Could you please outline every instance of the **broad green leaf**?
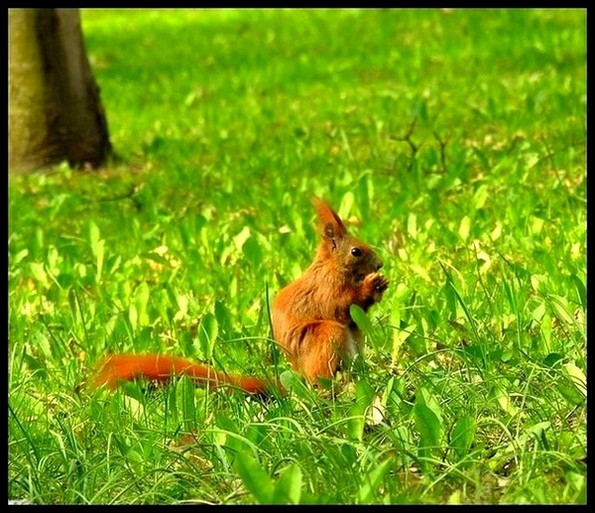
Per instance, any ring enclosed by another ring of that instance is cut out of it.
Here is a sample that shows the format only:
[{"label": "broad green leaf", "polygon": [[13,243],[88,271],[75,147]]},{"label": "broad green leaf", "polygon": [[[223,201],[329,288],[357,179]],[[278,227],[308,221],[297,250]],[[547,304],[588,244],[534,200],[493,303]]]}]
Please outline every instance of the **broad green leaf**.
[{"label": "broad green leaf", "polygon": [[134,332],[136,330],[138,323],[138,313],[137,308],[134,303],[130,303],[128,311],[128,316],[131,326]]},{"label": "broad green leaf", "polygon": [[15,266],[19,263],[26,257],[28,256],[29,252],[29,250],[25,248],[20,251],[15,255],[11,258],[9,259],[11,266]]},{"label": "broad green leaf", "polygon": [[56,345],[51,343],[50,339],[42,332],[37,332],[34,336],[33,342],[36,349],[42,353],[48,361],[52,361],[54,357],[52,349]]},{"label": "broad green leaf", "polygon": [[40,377],[44,379],[47,377],[48,373],[43,361],[30,355],[26,350],[23,354],[23,359],[27,364],[30,369],[36,374],[36,378]]},{"label": "broad green leaf", "polygon": [[366,379],[360,379],[355,385],[355,395],[356,401],[360,408],[362,412],[365,412],[372,402],[374,398],[374,390],[371,386]]},{"label": "broad green leaf", "polygon": [[546,306],[544,302],[540,302],[538,306],[531,312],[531,316],[534,321],[538,323],[540,323],[543,317],[546,312]]},{"label": "broad green leaf", "polygon": [[534,434],[541,443],[543,447],[546,451],[550,451],[550,447],[545,433],[551,426],[551,421],[544,421],[536,424],[530,427],[526,432]]},{"label": "broad green leaf", "polygon": [[[357,186],[358,196],[357,203],[363,220],[372,219],[372,215],[370,212],[370,206],[374,206],[374,188],[372,176],[372,171],[368,169],[362,174]],[[380,121],[381,125],[382,121]]]},{"label": "broad green leaf", "polygon": [[518,413],[518,409],[514,405],[510,399],[510,397],[503,389],[499,387],[494,387],[494,396],[496,399],[502,410],[512,417],[513,417]]},{"label": "broad green leaf", "polygon": [[501,235],[502,231],[502,223],[498,220],[495,227],[490,234],[490,239],[493,241],[497,240]]},{"label": "broad green leaf", "polygon": [[571,405],[576,406],[583,405],[585,401],[585,396],[584,392],[578,390],[578,388],[574,385],[567,385],[563,383],[559,383],[555,386],[558,391]]},{"label": "broad green leaf", "polygon": [[587,504],[586,492],[587,488],[587,480],[586,473],[580,473],[568,470],[564,475],[566,482],[570,483],[577,493],[573,502],[575,504]]},{"label": "broad green leaf", "polygon": [[393,363],[397,362],[401,347],[406,340],[414,333],[416,326],[414,325],[410,325],[402,329],[397,328],[393,329],[393,339],[392,350],[391,354]]},{"label": "broad green leaf", "polygon": [[249,227],[245,226],[238,234],[233,237],[233,241],[235,246],[238,251],[242,251],[242,249],[246,241],[250,238],[251,233]]},{"label": "broad green leaf", "polygon": [[392,458],[387,458],[379,464],[372,467],[370,471],[365,474],[362,479],[362,483],[358,491],[358,495],[357,504],[367,504],[373,502],[377,495],[378,489],[384,476],[391,467],[393,460]]},{"label": "broad green leaf", "polygon": [[507,282],[509,281],[504,281],[502,284],[505,294],[512,312],[516,312],[518,311],[516,303],[516,296],[512,286]]},{"label": "broad green leaf", "polygon": [[577,294],[579,300],[582,307],[586,309],[586,290],[584,282],[582,279],[575,275],[572,275],[570,278],[574,284]]},{"label": "broad green leaf", "polygon": [[381,396],[376,395],[369,406],[366,411],[366,417],[365,422],[367,426],[374,426],[380,424],[385,420],[386,416],[386,401],[380,397]]},{"label": "broad green leaf", "polygon": [[368,338],[374,347],[378,347],[378,339],[376,336],[374,328],[369,318],[363,310],[357,305],[354,304],[350,306],[350,313],[351,317],[356,324]]},{"label": "broad green leaf", "polygon": [[195,350],[197,351],[201,358],[210,359],[212,358],[214,345],[218,335],[218,325],[217,320],[213,314],[209,312],[202,318],[198,330],[198,335],[197,340],[195,343]]},{"label": "broad green leaf", "polygon": [[411,270],[416,275],[417,275],[422,278],[429,283],[432,283],[433,280],[428,271],[426,268],[416,263],[412,262],[409,266]]},{"label": "broad green leaf", "polygon": [[188,297],[184,294],[177,294],[176,297],[176,302],[178,310],[174,316],[174,321],[180,321],[185,319],[187,315],[188,311],[189,302]]},{"label": "broad green leaf", "polygon": [[276,504],[300,504],[302,481],[302,472],[300,467],[297,463],[293,463],[281,471],[280,475],[276,483],[273,495],[272,502]]},{"label": "broad green leaf", "polygon": [[438,419],[440,424],[442,425],[442,411],[439,400],[427,389],[420,385],[416,391],[416,403],[422,404],[426,406],[433,411],[433,412]]},{"label": "broad green leaf", "polygon": [[258,269],[261,267],[263,259],[263,255],[261,247],[259,243],[255,237],[250,237],[244,242],[242,249],[243,253],[250,263],[250,264],[254,269]]},{"label": "broad green leaf", "polygon": [[181,408],[182,419],[184,424],[184,429],[187,431],[191,431],[192,429],[196,429],[196,410],[195,393],[196,387],[191,379],[183,376],[178,381],[175,386],[178,395],[177,399],[177,403]]},{"label": "broad green leaf", "polygon": [[392,326],[399,327],[401,322],[401,310],[400,305],[396,304],[395,304],[391,310],[390,313],[390,323]]},{"label": "broad green leaf", "polygon": [[365,421],[364,417],[357,406],[353,406],[349,411],[346,425],[347,431],[347,436],[352,440],[357,440],[361,441],[363,436]]},{"label": "broad green leaf", "polygon": [[470,231],[470,220],[469,216],[464,216],[461,221],[459,228],[459,236],[465,241],[468,239]]},{"label": "broad green leaf", "polygon": [[416,402],[413,408],[413,412],[416,428],[420,435],[420,446],[426,448],[434,448],[438,446],[440,442],[442,434],[442,426],[440,420],[430,408],[423,404]]},{"label": "broad green leaf", "polygon": [[154,250],[140,254],[143,258],[154,262],[160,266],[167,267],[171,267],[171,263],[170,260],[166,259],[163,255],[167,253],[159,250],[164,247],[163,245],[161,248],[157,248]]},{"label": "broad green leaf", "polygon": [[374,390],[365,379],[360,379],[356,384],[356,402],[351,406],[349,410],[347,426],[348,430],[348,435],[353,439],[362,440],[366,417],[365,418],[366,412],[372,403],[374,396]]},{"label": "broad green leaf", "polygon": [[559,319],[566,323],[573,326],[576,322],[571,313],[571,309],[567,299],[561,296],[553,294],[549,294],[548,298],[549,298],[552,306]]},{"label": "broad green leaf", "polygon": [[487,171],[491,169],[492,166],[491,166],[489,161],[484,152],[479,148],[473,145],[472,150],[473,152],[480,162],[480,163],[483,168],[483,169]]},{"label": "broad green leaf", "polygon": [[462,504],[461,494],[461,490],[457,490],[451,494],[448,498],[446,502],[446,504],[453,505],[458,505]]},{"label": "broad green leaf", "polygon": [[83,278],[87,276],[87,267],[83,264],[79,262],[74,265],[74,268],[79,277]]},{"label": "broad green leaf", "polygon": [[305,383],[303,378],[293,370],[289,369],[280,374],[279,379],[285,390],[295,393],[298,398],[310,401],[311,399],[311,391]]},{"label": "broad green leaf", "polygon": [[95,249],[96,265],[95,283],[99,283],[101,279],[103,267],[105,250],[105,240],[101,240],[97,242]]},{"label": "broad green leaf", "polygon": [[540,324],[540,331],[543,338],[544,344],[544,350],[550,353],[551,349],[552,327],[552,318],[550,314],[546,312]]},{"label": "broad green leaf", "polygon": [[413,213],[409,213],[407,221],[407,232],[412,239],[416,238],[418,233],[417,226],[417,219],[415,214]]},{"label": "broad green leaf", "polygon": [[547,293],[549,286],[549,280],[547,276],[543,274],[532,274],[530,278],[530,283],[534,290],[538,292]]},{"label": "broad green leaf", "polygon": [[139,420],[145,415],[145,404],[146,400],[139,386],[136,382],[121,382],[120,389],[126,394],[121,398],[135,420]]},{"label": "broad green leaf", "polygon": [[469,449],[475,438],[475,420],[469,415],[462,415],[456,422],[451,435],[451,447],[453,447],[459,459],[461,459],[468,453]]},{"label": "broad green leaf", "polygon": [[72,317],[74,323],[77,324],[80,320],[80,306],[75,287],[68,290],[68,299]]},{"label": "broad green leaf", "polygon": [[29,265],[30,270],[36,280],[41,283],[44,288],[49,288],[49,282],[47,274],[45,270],[45,266],[43,264],[36,262],[30,262]]},{"label": "broad green leaf", "polygon": [[217,321],[219,327],[223,334],[227,332],[228,333],[232,331],[234,319],[229,309],[226,305],[224,301],[216,300],[214,307],[214,314]]},{"label": "broad green leaf", "polygon": [[428,111],[427,100],[423,99],[419,99],[415,105],[415,113],[424,124],[428,124],[430,120]]},{"label": "broad green leaf", "polygon": [[234,467],[248,490],[259,504],[271,504],[273,501],[275,486],[268,473],[263,468],[249,453],[243,452],[238,452],[235,458]]},{"label": "broad green leaf", "polygon": [[409,333],[405,333],[399,329],[401,322],[401,309],[399,305],[395,305],[391,310],[390,315],[390,325],[394,327],[393,331],[393,337],[391,353],[393,363],[395,363],[397,360],[401,346],[406,339],[409,335]]},{"label": "broad green leaf", "polygon": [[474,195],[475,209],[479,209],[483,208],[488,197],[488,188],[485,184],[481,184],[478,188]]},{"label": "broad green leaf", "polygon": [[96,248],[98,243],[100,239],[100,231],[98,227],[92,219],[89,223],[89,241],[91,249],[94,255],[96,254]]},{"label": "broad green leaf", "polygon": [[150,324],[147,309],[148,303],[150,296],[150,291],[147,282],[142,282],[137,288],[135,292],[135,303],[137,315],[137,319],[139,326],[146,326]]},{"label": "broad green leaf", "polygon": [[168,417],[169,417],[174,425],[176,425],[180,422],[178,421],[180,412],[178,407],[177,396],[177,387],[171,386],[166,388],[166,403],[165,414],[166,422]]},{"label": "broad green leaf", "polygon": [[59,254],[57,249],[54,245],[50,245],[48,249],[47,258],[47,267],[50,273],[56,276],[60,273],[60,269],[58,267]]},{"label": "broad green leaf", "polygon": [[563,365],[563,367],[572,382],[579,391],[586,397],[587,395],[586,381],[586,377],[582,370],[572,362],[570,362]]},{"label": "broad green leaf", "polygon": [[341,202],[339,210],[339,214],[342,219],[346,219],[352,210],[355,200],[354,195],[351,191],[347,191],[344,195]]},{"label": "broad green leaf", "polygon": [[563,355],[559,353],[553,352],[551,352],[545,357],[543,361],[544,365],[548,366],[549,367],[553,367],[557,364],[563,360]]},{"label": "broad green leaf", "polygon": [[542,231],[544,223],[544,219],[535,216],[531,216],[530,221],[530,229],[533,234],[538,234]]},{"label": "broad green leaf", "polygon": [[526,156],[526,165],[529,169],[533,167],[540,161],[540,157],[538,153],[534,152],[529,152]]}]

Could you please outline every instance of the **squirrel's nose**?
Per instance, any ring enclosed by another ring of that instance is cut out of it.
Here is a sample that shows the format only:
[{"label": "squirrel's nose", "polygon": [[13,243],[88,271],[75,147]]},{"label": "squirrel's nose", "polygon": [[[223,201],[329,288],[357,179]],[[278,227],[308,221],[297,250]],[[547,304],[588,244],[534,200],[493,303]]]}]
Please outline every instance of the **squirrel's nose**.
[{"label": "squirrel's nose", "polygon": [[376,271],[381,270],[379,269],[383,267],[383,262],[379,260],[378,260],[376,268]]}]

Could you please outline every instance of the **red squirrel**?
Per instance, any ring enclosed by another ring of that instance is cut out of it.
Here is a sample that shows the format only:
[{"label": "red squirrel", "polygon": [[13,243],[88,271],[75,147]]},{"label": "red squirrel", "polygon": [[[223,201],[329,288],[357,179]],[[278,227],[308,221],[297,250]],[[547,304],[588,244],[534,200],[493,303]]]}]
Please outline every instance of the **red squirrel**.
[{"label": "red squirrel", "polygon": [[[323,199],[313,198],[320,227],[321,240],[314,260],[302,276],[288,285],[279,292],[272,304],[273,336],[295,371],[303,375],[309,382],[314,383],[320,378],[331,378],[341,369],[342,363],[354,357],[361,349],[363,341],[362,333],[350,317],[349,307],[355,303],[365,311],[380,300],[389,283],[387,279],[378,273],[383,263],[368,245],[350,235],[337,213]],[[187,375],[199,384],[207,384],[212,387],[225,386],[240,389],[250,394],[269,395],[272,384],[269,380],[228,374],[204,364],[195,363],[185,358],[162,355],[139,355],[117,354],[107,357],[95,379],[96,385],[115,388],[119,381],[144,377],[152,380],[167,381],[175,375]],[[283,392],[283,386],[276,384],[277,388]]]}]

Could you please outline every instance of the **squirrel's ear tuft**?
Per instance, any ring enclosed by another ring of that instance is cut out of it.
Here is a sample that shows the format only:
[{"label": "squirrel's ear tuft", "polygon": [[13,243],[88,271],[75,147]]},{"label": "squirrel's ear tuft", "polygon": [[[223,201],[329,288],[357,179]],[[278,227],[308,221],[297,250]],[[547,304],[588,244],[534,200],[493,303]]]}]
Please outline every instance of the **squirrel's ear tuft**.
[{"label": "squirrel's ear tuft", "polygon": [[313,197],[312,202],[315,208],[320,225],[322,237],[333,239],[340,238],[346,235],[347,231],[342,221],[338,215],[326,202],[319,198]]}]

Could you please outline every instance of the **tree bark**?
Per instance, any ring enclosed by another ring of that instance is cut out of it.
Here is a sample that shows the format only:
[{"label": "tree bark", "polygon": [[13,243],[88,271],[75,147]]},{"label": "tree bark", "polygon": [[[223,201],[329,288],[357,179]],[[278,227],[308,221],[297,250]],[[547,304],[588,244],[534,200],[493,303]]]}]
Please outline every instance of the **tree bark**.
[{"label": "tree bark", "polygon": [[66,161],[73,167],[100,167],[111,153],[111,148],[106,119],[99,94],[85,50],[78,9],[9,9],[9,166],[11,170],[26,171],[40,168]]}]

